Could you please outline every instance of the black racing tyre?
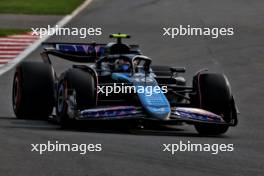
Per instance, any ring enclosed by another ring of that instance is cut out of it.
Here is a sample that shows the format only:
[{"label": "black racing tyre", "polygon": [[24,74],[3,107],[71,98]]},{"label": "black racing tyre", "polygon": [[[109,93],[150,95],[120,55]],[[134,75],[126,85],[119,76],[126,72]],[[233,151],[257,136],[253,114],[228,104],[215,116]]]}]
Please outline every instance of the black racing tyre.
[{"label": "black racing tyre", "polygon": [[22,62],[18,67],[17,65],[15,72],[13,82],[12,100],[13,108],[15,114],[17,118],[28,118],[35,119],[46,118],[51,115],[53,110],[54,104],[54,78],[52,70],[50,65],[44,63],[38,62]]},{"label": "black racing tyre", "polygon": [[56,107],[58,119],[57,119],[60,124],[62,128],[68,128],[72,127],[74,123],[74,119],[70,117],[67,111],[68,108],[67,99],[69,95],[69,91],[73,92],[74,90],[75,94],[77,107],[75,107],[79,110],[82,110],[94,107],[96,103],[96,95],[95,82],[93,76],[88,72],[78,69],[73,69],[70,69],[61,76],[58,87],[57,94],[57,103]]},{"label": "black racing tyre", "polygon": [[[229,83],[227,79],[223,74],[209,73],[200,73],[195,76],[193,80],[193,86],[197,93],[191,98],[192,104],[196,107],[198,107],[209,111],[222,116],[227,123],[231,121],[234,112],[232,95],[231,90]],[[219,135],[224,133],[228,131],[229,126],[225,125],[203,124],[196,124],[195,127],[199,134],[206,135]]]}]

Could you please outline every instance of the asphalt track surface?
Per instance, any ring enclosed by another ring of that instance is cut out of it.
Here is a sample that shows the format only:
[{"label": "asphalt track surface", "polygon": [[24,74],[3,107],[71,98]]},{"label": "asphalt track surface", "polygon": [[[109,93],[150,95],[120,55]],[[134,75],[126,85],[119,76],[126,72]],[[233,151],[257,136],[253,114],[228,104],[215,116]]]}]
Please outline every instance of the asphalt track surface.
[{"label": "asphalt track surface", "polygon": [[[11,105],[11,89],[13,70],[0,77],[0,155],[0,175],[47,175],[54,176],[67,175],[71,176],[88,175],[123,175],[179,175],[186,176],[193,175],[197,176],[204,175],[216,176],[225,175],[235,176],[250,175],[261,176],[264,172],[264,141],[264,123],[263,119],[264,81],[263,77],[264,73],[264,10],[264,1],[258,0],[253,1],[247,0],[238,1],[234,0],[201,0],[197,1],[189,0],[162,1],[156,0],[127,1],[121,0],[110,1],[106,0],[99,0],[94,2],[72,21],[68,26],[73,27],[103,27],[103,33],[102,37],[92,37],[91,40],[102,42],[108,41],[107,34],[114,32],[124,32],[132,35],[131,43],[140,43],[143,53],[153,58],[155,64],[166,64],[186,67],[189,80],[194,73],[201,68],[207,67],[212,71],[223,72],[228,76],[241,114],[239,118],[239,126],[230,129],[226,135],[219,137],[204,137],[198,136],[193,128],[188,126],[177,127],[175,131],[158,132],[138,131],[131,133],[125,133],[113,131],[98,130],[92,131],[63,131],[55,124],[43,121],[25,120],[15,120]],[[179,24],[187,24],[200,26],[217,27],[226,26],[235,28],[235,35],[231,37],[224,37],[217,39],[213,39],[202,37],[184,37],[172,39],[162,37],[162,27],[173,27]],[[55,152],[42,155],[30,152],[30,143],[47,143],[47,140],[57,140],[63,143],[102,143],[103,151],[98,153],[89,153],[83,156],[73,152]],[[162,143],[179,143],[180,140],[195,143],[217,143],[234,144],[235,152],[223,152],[215,155],[205,152],[179,152],[174,155],[163,152]],[[49,41],[86,41],[75,37],[54,37]],[[26,58],[30,60],[37,60],[39,56],[39,49]],[[65,66],[61,61],[57,65],[60,70]]]}]

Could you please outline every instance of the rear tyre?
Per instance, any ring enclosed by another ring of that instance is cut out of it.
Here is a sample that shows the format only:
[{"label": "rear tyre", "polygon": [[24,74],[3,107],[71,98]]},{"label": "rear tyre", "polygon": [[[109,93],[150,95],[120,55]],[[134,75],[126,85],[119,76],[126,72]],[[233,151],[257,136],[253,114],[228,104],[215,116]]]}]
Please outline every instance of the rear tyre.
[{"label": "rear tyre", "polygon": [[22,62],[16,69],[13,81],[12,102],[14,112],[17,118],[31,118],[33,119],[46,118],[51,115],[54,105],[54,79],[51,67],[47,64],[39,62]]},{"label": "rear tyre", "polygon": [[74,92],[76,100],[76,105],[78,110],[82,110],[91,108],[95,106],[96,98],[95,84],[93,76],[89,73],[79,69],[71,69],[66,72],[62,76],[59,82],[57,94],[57,106],[56,108],[58,117],[58,121],[60,124],[62,128],[69,128],[71,127],[75,124],[74,117],[70,117],[68,113],[68,105],[67,101],[69,97],[69,95],[73,93]]},{"label": "rear tyre", "polygon": [[[223,74],[209,73],[200,73],[195,76],[193,80],[193,86],[197,93],[192,97],[192,102],[194,107],[198,107],[209,111],[222,116],[224,120],[228,123],[232,120],[232,116],[234,116],[234,103],[229,83],[227,79]],[[196,124],[195,127],[199,134],[206,135],[220,135],[228,131],[229,126],[225,125],[201,124]]]}]

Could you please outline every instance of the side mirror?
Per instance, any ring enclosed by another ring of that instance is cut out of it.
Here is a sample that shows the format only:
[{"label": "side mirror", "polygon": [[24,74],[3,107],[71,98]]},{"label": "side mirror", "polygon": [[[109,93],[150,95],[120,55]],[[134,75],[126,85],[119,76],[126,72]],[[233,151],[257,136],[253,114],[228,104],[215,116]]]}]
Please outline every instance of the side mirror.
[{"label": "side mirror", "polygon": [[149,73],[150,69],[150,65],[147,63],[144,64],[144,69],[145,73]]}]

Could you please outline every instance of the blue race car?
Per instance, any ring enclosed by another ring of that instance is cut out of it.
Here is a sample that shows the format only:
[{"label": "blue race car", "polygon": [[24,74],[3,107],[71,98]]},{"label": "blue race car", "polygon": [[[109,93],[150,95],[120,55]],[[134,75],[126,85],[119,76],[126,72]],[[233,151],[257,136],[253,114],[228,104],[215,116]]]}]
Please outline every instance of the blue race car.
[{"label": "blue race car", "polygon": [[[43,43],[44,49],[41,55],[44,62],[23,62],[16,68],[13,85],[13,108],[15,113],[18,118],[32,118],[47,117],[54,115],[63,128],[71,126],[76,121],[98,122],[109,121],[132,121],[145,126],[152,123],[161,124],[176,124],[185,123],[194,125],[196,129],[200,134],[219,135],[225,133],[229,127],[237,125],[237,110],[231,90],[230,85],[225,75],[204,71],[199,71],[193,78],[193,82],[192,86],[186,86],[186,80],[178,74],[185,73],[185,68],[172,67],[168,66],[155,66],[151,65],[152,60],[148,57],[141,54],[138,45],[128,45],[122,42],[122,38],[128,38],[131,36],[124,34],[111,34],[110,38],[116,38],[116,42],[106,44],[88,43]],[[51,57],[55,57],[60,58],[77,63],[59,75],[55,72],[54,67],[51,62]]]}]

